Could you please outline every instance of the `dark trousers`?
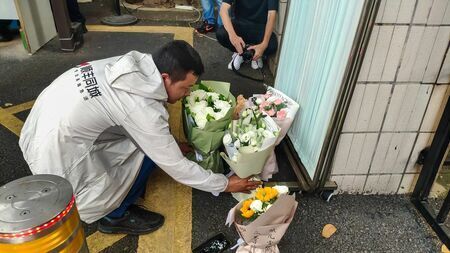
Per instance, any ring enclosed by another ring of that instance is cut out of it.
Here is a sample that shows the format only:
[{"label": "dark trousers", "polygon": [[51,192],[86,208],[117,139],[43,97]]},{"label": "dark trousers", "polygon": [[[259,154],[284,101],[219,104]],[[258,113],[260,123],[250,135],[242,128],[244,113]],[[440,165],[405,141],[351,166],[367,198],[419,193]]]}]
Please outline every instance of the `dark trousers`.
[{"label": "dark trousers", "polygon": [[[236,20],[232,20],[233,26],[235,31],[238,36],[242,37],[245,43],[249,45],[254,45],[259,44],[263,41],[264,37],[265,29],[265,25],[249,23],[240,22]],[[236,52],[235,48],[230,42],[228,33],[222,25],[221,27],[217,28],[216,35],[218,42],[223,46],[227,48],[232,52]],[[274,33],[272,33],[267,47],[264,53],[264,56],[268,56],[276,52],[278,45],[276,37]]]},{"label": "dark trousers", "polygon": [[149,158],[145,156],[138,175],[129,192],[119,207],[107,215],[108,218],[118,218],[122,217],[127,210],[131,205],[135,203],[139,196],[143,194],[145,190],[146,184],[150,175],[156,168],[156,164]]},{"label": "dark trousers", "polygon": [[82,14],[79,9],[79,6],[77,0],[66,0],[67,5],[69,14],[72,23],[73,22],[78,22],[83,24],[84,26],[85,22],[85,18]]},{"label": "dark trousers", "polygon": [[8,33],[9,31],[9,27],[12,22],[12,20],[0,20],[0,33]]}]

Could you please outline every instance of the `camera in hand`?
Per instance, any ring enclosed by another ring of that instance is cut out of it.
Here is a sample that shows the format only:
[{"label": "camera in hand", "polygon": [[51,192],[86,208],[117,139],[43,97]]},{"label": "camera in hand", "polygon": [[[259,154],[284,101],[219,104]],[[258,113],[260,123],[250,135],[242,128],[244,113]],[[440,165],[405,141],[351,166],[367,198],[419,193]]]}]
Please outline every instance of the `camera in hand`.
[{"label": "camera in hand", "polygon": [[253,59],[255,52],[255,50],[253,49],[248,49],[251,45],[246,44],[244,48],[243,49],[243,53],[240,55],[242,56],[244,61],[249,61]]}]

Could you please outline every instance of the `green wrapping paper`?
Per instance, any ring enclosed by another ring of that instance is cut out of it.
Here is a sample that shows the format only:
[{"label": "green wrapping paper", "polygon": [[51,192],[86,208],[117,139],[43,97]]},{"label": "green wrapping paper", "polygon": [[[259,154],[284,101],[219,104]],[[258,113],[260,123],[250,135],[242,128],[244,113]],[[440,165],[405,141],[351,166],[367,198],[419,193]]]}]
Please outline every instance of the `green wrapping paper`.
[{"label": "green wrapping paper", "polygon": [[[236,103],[236,99],[230,92],[230,83],[215,81],[202,81],[202,84],[212,89],[211,91],[224,95],[227,100],[231,100],[231,107],[224,117],[218,120],[211,121],[207,122],[204,128],[200,129],[196,127],[193,118],[188,114],[183,102],[183,122],[185,134],[189,143],[194,147],[195,152],[187,155],[187,158],[197,163],[206,170],[211,170],[216,173],[223,173],[223,164],[218,150],[222,145],[222,140],[228,126],[230,124]],[[199,89],[199,85],[194,85],[192,91]]]}]

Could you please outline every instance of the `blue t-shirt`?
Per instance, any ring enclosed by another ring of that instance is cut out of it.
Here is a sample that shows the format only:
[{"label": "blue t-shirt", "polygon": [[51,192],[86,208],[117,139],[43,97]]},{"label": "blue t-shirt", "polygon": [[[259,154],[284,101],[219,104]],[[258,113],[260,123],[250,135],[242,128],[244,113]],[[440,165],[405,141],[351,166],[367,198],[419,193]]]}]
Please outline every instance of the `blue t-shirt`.
[{"label": "blue t-shirt", "polygon": [[269,10],[273,10],[278,11],[278,0],[223,0],[223,2],[228,4],[233,5],[235,19],[243,21],[248,21],[252,23],[263,24],[267,24],[267,16]]}]

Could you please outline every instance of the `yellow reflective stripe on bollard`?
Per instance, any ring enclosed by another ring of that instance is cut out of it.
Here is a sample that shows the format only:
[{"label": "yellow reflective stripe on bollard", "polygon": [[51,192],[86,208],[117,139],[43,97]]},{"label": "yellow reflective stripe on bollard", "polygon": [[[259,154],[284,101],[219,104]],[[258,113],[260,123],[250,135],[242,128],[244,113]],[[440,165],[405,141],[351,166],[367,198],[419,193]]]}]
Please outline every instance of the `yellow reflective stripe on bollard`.
[{"label": "yellow reflective stripe on bollard", "polygon": [[[78,212],[74,206],[69,217],[58,222],[59,224],[54,224],[55,230],[44,236],[35,240],[22,243],[10,244],[0,243],[0,252],[21,252],[32,253],[49,252],[55,250],[61,252],[77,252],[84,246],[84,234]],[[40,237],[38,232],[35,237]],[[46,233],[43,229],[40,233]]]}]

